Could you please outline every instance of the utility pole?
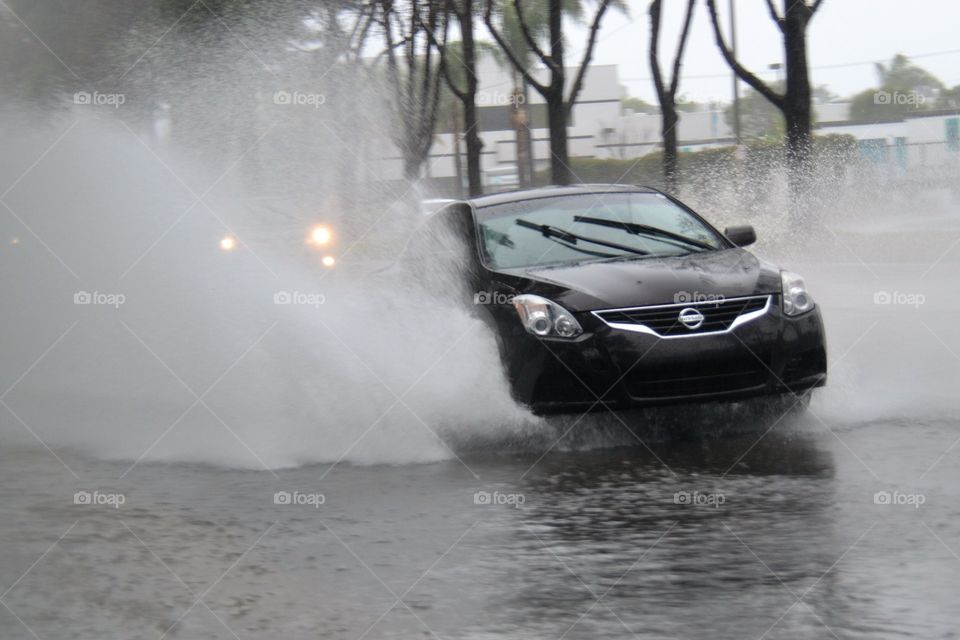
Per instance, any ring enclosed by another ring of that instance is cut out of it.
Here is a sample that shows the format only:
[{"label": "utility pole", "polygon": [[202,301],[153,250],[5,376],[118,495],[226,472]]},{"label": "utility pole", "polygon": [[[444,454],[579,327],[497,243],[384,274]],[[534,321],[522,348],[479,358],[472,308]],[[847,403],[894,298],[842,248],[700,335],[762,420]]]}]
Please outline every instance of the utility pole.
[{"label": "utility pole", "polygon": [[[739,80],[735,71],[733,74],[733,103],[734,125],[734,134],[738,145],[740,144],[741,136],[740,102],[739,91]],[[729,0],[731,40],[732,53],[736,57],[737,48],[736,25],[736,18],[734,6],[734,0]]]}]

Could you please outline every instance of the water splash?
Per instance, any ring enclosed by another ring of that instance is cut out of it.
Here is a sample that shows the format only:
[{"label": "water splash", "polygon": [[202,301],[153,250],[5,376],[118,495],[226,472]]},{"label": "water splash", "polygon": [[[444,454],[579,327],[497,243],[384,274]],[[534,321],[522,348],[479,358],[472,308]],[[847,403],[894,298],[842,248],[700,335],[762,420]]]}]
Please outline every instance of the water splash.
[{"label": "water splash", "polygon": [[[231,37],[200,38],[192,31],[173,30],[127,77],[128,101],[120,108],[71,104],[70,95],[50,89],[44,106],[4,110],[0,178],[10,210],[0,217],[2,352],[0,438],[130,461],[192,461],[253,468],[272,468],[321,462],[400,463],[440,460],[480,448],[549,450],[574,421],[541,421],[510,401],[492,336],[460,301],[430,297],[374,273],[396,256],[419,219],[416,202],[432,195],[429,186],[384,181],[381,153],[390,128],[375,82],[361,82],[335,51],[276,50],[277,30],[300,19],[288,15],[268,29],[255,21],[233,26],[244,46]],[[956,204],[941,192],[925,191],[906,196],[875,181],[838,180],[836,158],[813,177],[810,203],[790,203],[782,164],[770,163],[762,173],[722,165],[683,184],[680,195],[719,226],[747,222],[758,226],[758,253],[805,274],[826,318],[832,363],[830,386],[814,398],[813,411],[829,422],[855,424],[878,418],[942,420],[957,415],[956,356],[960,351],[950,320],[958,310],[951,292],[959,266],[951,244],[959,228]],[[561,449],[635,443],[617,419],[606,416],[581,420]],[[307,242],[309,230],[321,222],[334,229],[337,267],[330,271],[319,262],[326,252]],[[658,412],[631,416],[634,423],[668,430],[676,421]],[[877,304],[876,294],[923,294],[923,305]],[[274,99],[275,93],[300,91],[324,99],[298,105]],[[145,29],[121,44],[117,60],[131,58],[136,38],[156,39]],[[202,63],[186,74],[175,64],[185,50]],[[711,409],[694,424],[708,427]]]}]

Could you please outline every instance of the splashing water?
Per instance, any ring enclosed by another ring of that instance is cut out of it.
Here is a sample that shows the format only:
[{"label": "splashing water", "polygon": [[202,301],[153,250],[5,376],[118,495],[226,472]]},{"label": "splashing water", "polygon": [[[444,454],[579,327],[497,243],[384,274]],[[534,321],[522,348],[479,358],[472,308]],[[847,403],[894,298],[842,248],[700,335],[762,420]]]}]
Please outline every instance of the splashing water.
[{"label": "splashing water", "polygon": [[[10,204],[38,236],[17,230],[17,219],[5,219],[3,234],[20,240],[3,252],[5,298],[18,303],[5,306],[4,324],[9,328],[3,370],[5,388],[18,383],[5,399],[24,424],[7,414],[3,433],[31,439],[27,427],[52,446],[73,446],[107,457],[183,460],[266,467],[345,459],[356,462],[403,462],[435,460],[453,455],[438,436],[458,430],[493,431],[534,422],[509,399],[492,335],[461,306],[396,289],[393,281],[367,274],[371,264],[345,256],[333,271],[321,266],[321,252],[308,242],[311,220],[263,219],[254,206],[224,197],[190,208],[190,199],[170,189],[158,160],[129,133],[109,122],[87,122],[77,125],[49,164],[39,166],[11,193]],[[19,383],[16,378],[53,344],[49,351]],[[232,251],[220,245],[224,237],[236,239]],[[101,156],[93,163],[83,156],[94,148]],[[89,295],[91,304],[75,304],[75,296]],[[82,190],[100,198],[77,197]]]},{"label": "splashing water", "polygon": [[[51,446],[76,448],[106,458],[203,462],[255,468],[272,468],[317,462],[404,463],[449,459],[457,447],[489,444],[546,447],[572,422],[538,420],[511,401],[492,335],[462,304],[425,294],[376,273],[379,262],[348,252],[334,270],[324,268],[310,238],[311,224],[325,221],[307,211],[284,215],[236,196],[244,187],[228,178],[198,205],[173,172],[196,176],[203,172],[171,153],[162,161],[126,127],[100,119],[79,121],[51,155],[18,183],[6,200],[37,237],[12,216],[4,220],[3,237],[18,239],[3,251],[5,308],[4,389],[15,385],[5,400],[13,413],[3,417],[3,435],[25,442],[37,437]],[[937,419],[955,410],[950,358],[937,336],[949,336],[947,322],[919,307],[885,308],[873,304],[876,290],[926,293],[925,306],[950,312],[956,303],[935,293],[954,272],[957,264],[945,258],[941,272],[926,273],[921,262],[872,263],[892,237],[876,219],[858,249],[874,266],[843,256],[842,224],[835,239],[801,255],[784,250],[786,230],[757,249],[762,254],[781,254],[807,274],[827,320],[834,363],[829,387],[816,396],[813,411],[832,423],[857,423],[878,417]],[[629,443],[617,420],[593,416],[579,423],[571,445],[577,448]],[[418,220],[391,210],[391,230],[411,228]],[[648,425],[664,419],[663,412],[649,412],[634,419]],[[74,304],[83,292],[100,297],[89,304]],[[709,409],[693,417],[709,429]],[[225,237],[236,241],[231,251],[220,245]],[[905,331],[910,340],[890,339]]]},{"label": "splashing water", "polygon": [[[427,295],[376,272],[396,255],[420,218],[413,203],[432,194],[420,185],[389,184],[380,180],[377,153],[387,137],[377,87],[335,70],[323,83],[323,107],[250,109],[240,103],[315,82],[315,61],[300,60],[285,72],[252,73],[245,48],[173,32],[143,64],[169,73],[184,47],[214,66],[176,77],[132,73],[132,93],[174,103],[172,136],[164,101],[153,115],[79,107],[5,113],[0,178],[8,211],[0,219],[2,334],[0,437],[6,442],[37,443],[130,461],[192,461],[260,469],[321,462],[402,463],[447,459],[474,445],[546,448],[576,420],[540,421],[511,401],[493,337],[462,300]],[[804,274],[825,315],[832,359],[831,380],[811,408],[828,422],[858,424],[878,417],[933,421],[956,415],[957,339],[950,320],[959,309],[952,292],[959,264],[951,243],[960,230],[956,204],[937,192],[904,195],[858,182],[843,184],[826,168],[813,181],[809,207],[788,207],[783,166],[769,166],[767,173],[746,175],[732,166],[685,183],[679,195],[718,225],[752,222],[760,234],[759,254]],[[606,416],[578,422],[570,448],[632,443],[617,420]],[[330,250],[310,240],[311,229],[325,223],[334,233]],[[241,31],[247,43],[262,53],[272,38]],[[633,417],[646,426],[671,423],[660,411]],[[706,408],[693,421],[713,430],[711,415],[738,417]],[[900,296],[895,304],[877,303],[883,293]],[[328,254],[337,260],[332,270],[321,261]]]}]

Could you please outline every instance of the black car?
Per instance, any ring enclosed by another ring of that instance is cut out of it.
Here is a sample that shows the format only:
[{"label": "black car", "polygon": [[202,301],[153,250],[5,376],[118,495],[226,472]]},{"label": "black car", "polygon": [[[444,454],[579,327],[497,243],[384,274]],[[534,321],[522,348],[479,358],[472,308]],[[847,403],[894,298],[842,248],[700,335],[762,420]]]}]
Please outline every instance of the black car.
[{"label": "black car", "polygon": [[722,233],[677,199],[651,188],[613,185],[587,185],[572,187],[552,187],[489,195],[451,204],[429,215],[407,253],[431,262],[435,271],[467,285],[479,312],[493,327],[515,399],[543,413],[723,400],[792,393],[803,395],[826,382],[826,347],[821,316],[799,276],[762,261],[743,248],[756,240],[752,226],[731,227]]}]

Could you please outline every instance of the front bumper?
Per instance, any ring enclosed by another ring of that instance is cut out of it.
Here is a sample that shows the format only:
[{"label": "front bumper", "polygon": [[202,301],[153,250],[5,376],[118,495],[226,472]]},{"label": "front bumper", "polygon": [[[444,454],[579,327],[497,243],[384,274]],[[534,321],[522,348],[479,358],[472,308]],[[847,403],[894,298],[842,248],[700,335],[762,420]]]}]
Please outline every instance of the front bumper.
[{"label": "front bumper", "polygon": [[822,320],[818,308],[797,317],[783,316],[777,297],[766,314],[727,333],[668,339],[610,327],[590,314],[576,314],[586,332],[574,341],[539,339],[524,332],[515,333],[507,343],[508,369],[516,398],[540,413],[550,413],[677,404],[802,392],[826,384],[826,348]]}]

